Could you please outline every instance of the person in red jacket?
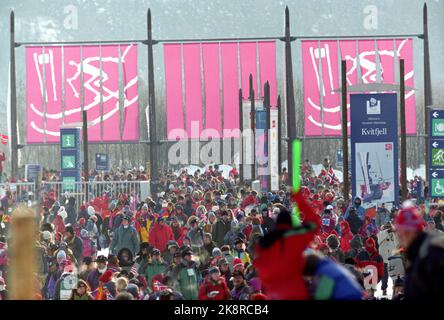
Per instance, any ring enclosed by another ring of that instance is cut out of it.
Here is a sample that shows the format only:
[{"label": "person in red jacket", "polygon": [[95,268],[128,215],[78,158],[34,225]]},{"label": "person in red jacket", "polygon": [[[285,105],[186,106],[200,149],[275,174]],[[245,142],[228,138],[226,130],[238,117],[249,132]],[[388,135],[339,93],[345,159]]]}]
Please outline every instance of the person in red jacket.
[{"label": "person in red jacket", "polygon": [[209,269],[209,273],[208,277],[202,285],[200,286],[198,294],[198,300],[230,300],[231,297],[229,289],[227,285],[224,277],[221,277],[221,274],[219,268],[214,266]]},{"label": "person in red jacket", "polygon": [[375,240],[370,236],[365,242],[365,250],[361,251],[356,258],[358,268],[365,268],[370,265],[376,266],[378,277],[378,283],[383,278],[384,274],[384,264],[383,260],[376,247]]},{"label": "person in red jacket", "polygon": [[149,238],[149,243],[154,247],[160,250],[161,252],[165,250],[167,245],[168,241],[173,240],[174,240],[174,236],[171,227],[166,224],[163,217],[159,217],[154,225],[150,231]]},{"label": "person in red jacket", "polygon": [[299,210],[304,216],[303,223],[296,227],[293,227],[291,213],[287,210],[282,209],[277,218],[275,230],[269,233],[259,241],[255,248],[256,257],[253,263],[261,279],[264,290],[270,299],[283,300],[305,300],[309,299],[309,293],[304,280],[303,273],[304,261],[303,252],[308,246],[320,228],[320,218],[306,201],[301,192],[291,195],[291,200],[297,203]]},{"label": "person in red jacket", "polygon": [[340,240],[340,247],[344,254],[350,251],[351,249],[350,241],[353,237],[353,235],[350,229],[349,223],[345,220],[344,220],[340,222],[341,235]]}]

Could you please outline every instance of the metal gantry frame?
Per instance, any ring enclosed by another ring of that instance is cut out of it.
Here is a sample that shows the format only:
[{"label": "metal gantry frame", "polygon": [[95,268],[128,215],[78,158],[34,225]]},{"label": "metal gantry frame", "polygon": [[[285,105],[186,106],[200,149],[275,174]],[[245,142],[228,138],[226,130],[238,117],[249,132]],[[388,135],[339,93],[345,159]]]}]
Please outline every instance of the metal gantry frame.
[{"label": "metal gantry frame", "polygon": [[[44,46],[61,45],[66,46],[70,45],[140,43],[148,46],[148,78],[150,129],[150,140],[138,142],[150,145],[150,172],[152,180],[157,180],[158,166],[155,151],[158,145],[169,141],[159,139],[156,130],[155,84],[154,77],[153,46],[160,43],[179,42],[212,42],[278,40],[285,42],[285,67],[286,77],[285,82],[287,121],[287,138],[279,137],[279,141],[286,140],[287,144],[288,172],[288,181],[292,181],[292,141],[297,137],[296,128],[293,124],[296,119],[291,43],[297,40],[313,39],[312,40],[368,39],[405,38],[410,37],[424,40],[424,109],[426,125],[424,135],[427,144],[428,138],[427,129],[429,120],[427,116],[427,106],[432,105],[428,30],[427,3],[423,4],[423,33],[349,36],[306,36],[302,35],[292,36],[290,29],[290,14],[288,5],[285,9],[285,36],[243,37],[217,38],[185,39],[152,39],[152,21],[150,8],[147,12],[147,39],[137,39],[131,40],[125,39],[101,41],[97,40],[42,42],[36,41],[24,42],[15,42],[14,11],[10,13],[10,62],[11,102],[10,106],[11,118],[11,175],[15,176],[18,171],[17,110],[16,87],[15,48],[25,45],[40,45]],[[250,90],[250,97],[254,109],[254,93]],[[427,171],[427,163],[428,151],[426,147],[426,169]],[[281,134],[281,121],[279,121],[279,134]],[[279,162],[279,172],[282,166]],[[303,137],[303,140],[311,138]],[[349,156],[344,153],[344,157]],[[321,137],[325,139],[330,137]]]}]

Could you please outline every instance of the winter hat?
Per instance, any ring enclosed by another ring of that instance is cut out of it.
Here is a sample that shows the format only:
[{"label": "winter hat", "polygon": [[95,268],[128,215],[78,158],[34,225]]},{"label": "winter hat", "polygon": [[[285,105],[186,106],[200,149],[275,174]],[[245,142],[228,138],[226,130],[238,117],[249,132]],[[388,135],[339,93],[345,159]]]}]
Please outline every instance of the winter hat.
[{"label": "winter hat", "polygon": [[208,218],[214,217],[215,219],[216,217],[216,216],[214,212],[212,211],[211,210],[208,214]]},{"label": "winter hat", "polygon": [[148,209],[148,204],[146,203],[144,203],[142,207],[142,209]]},{"label": "winter hat", "polygon": [[125,291],[131,294],[135,300],[139,298],[139,289],[137,285],[133,283],[128,283],[127,288],[126,286]]},{"label": "winter hat", "polygon": [[219,256],[223,255],[222,254],[221,250],[217,247],[213,248],[212,252],[212,256],[214,257]]},{"label": "winter hat", "polygon": [[245,242],[240,238],[237,238],[234,243],[236,245],[240,243],[244,244],[243,243]]},{"label": "winter hat", "polygon": [[57,257],[56,258],[58,263],[59,263],[64,260],[66,260],[66,255],[65,251],[61,250],[57,253]]},{"label": "winter hat", "polygon": [[109,283],[107,282],[111,281],[113,275],[113,271],[111,270],[107,270],[106,272],[99,277],[99,281],[100,281],[104,283]]},{"label": "winter hat", "polygon": [[414,206],[412,206],[408,203],[405,202],[404,208],[401,210],[399,212],[395,219],[395,228],[399,230],[399,229],[419,231],[422,231],[425,225],[425,222],[423,217]]},{"label": "winter hat", "polygon": [[86,222],[85,219],[86,218],[80,218],[78,222],[78,223],[80,226],[84,226]]},{"label": "winter hat", "polygon": [[238,227],[238,222],[236,220],[232,220],[234,221],[231,221],[231,228],[233,229]]},{"label": "winter hat", "polygon": [[227,259],[223,258],[218,261],[218,265],[219,269],[222,265],[226,264],[229,264]]},{"label": "winter hat", "polygon": [[89,205],[87,211],[90,216],[94,215],[95,214],[95,210],[94,207],[90,206]]},{"label": "winter hat", "polygon": [[328,247],[332,250],[337,250],[339,247],[339,240],[337,236],[333,234],[332,234],[328,236],[326,240]]},{"label": "winter hat", "polygon": [[375,248],[376,244],[374,239],[371,237],[370,237],[366,239],[365,244],[366,249],[370,249]]},{"label": "winter hat", "polygon": [[42,236],[43,240],[46,240],[47,241],[51,239],[51,233],[48,231],[46,230],[42,232]]},{"label": "winter hat", "polygon": [[242,265],[243,267],[243,263],[241,259],[239,258],[235,258],[233,261],[233,267],[236,267],[238,265]]},{"label": "winter hat", "polygon": [[219,210],[219,206],[212,206],[211,211],[216,212]]},{"label": "winter hat", "polygon": [[85,238],[84,239],[88,238],[89,234],[87,230],[86,229],[82,229],[80,232],[80,234],[81,238]]},{"label": "winter hat", "polygon": [[215,273],[220,273],[220,271],[218,267],[216,266],[214,266],[209,269],[209,274],[210,276]]},{"label": "winter hat", "polygon": [[61,206],[58,211],[57,214],[60,215],[63,220],[65,220],[67,216],[67,212],[65,211],[65,207],[63,206]]},{"label": "winter hat", "polygon": [[257,294],[252,294],[250,298],[250,300],[267,300],[267,296],[265,294],[261,293],[255,293]]},{"label": "winter hat", "polygon": [[162,208],[166,208],[168,204],[169,203],[165,200],[163,200],[162,203]]}]

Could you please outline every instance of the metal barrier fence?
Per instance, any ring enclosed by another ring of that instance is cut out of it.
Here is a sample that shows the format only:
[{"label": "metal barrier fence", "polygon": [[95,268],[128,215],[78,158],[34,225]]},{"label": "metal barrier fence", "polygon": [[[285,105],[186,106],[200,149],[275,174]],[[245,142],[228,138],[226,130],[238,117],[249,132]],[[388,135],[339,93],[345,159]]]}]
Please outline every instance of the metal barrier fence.
[{"label": "metal barrier fence", "polygon": [[3,198],[6,194],[7,191],[10,191],[12,198],[12,200],[16,203],[31,201],[35,199],[36,191],[35,193],[36,187],[35,183],[30,182],[24,183],[0,183],[0,198]]},{"label": "metal barrier fence", "polygon": [[63,205],[67,198],[71,196],[75,198],[77,209],[83,204],[97,197],[107,193],[114,197],[118,196],[122,193],[136,198],[136,200],[143,200],[150,195],[149,181],[101,181],[79,182],[43,181],[37,185],[31,182],[21,183],[4,183],[0,184],[0,197],[3,197],[7,191],[11,191],[13,202],[37,201],[41,200],[45,193],[53,192],[57,200]]}]

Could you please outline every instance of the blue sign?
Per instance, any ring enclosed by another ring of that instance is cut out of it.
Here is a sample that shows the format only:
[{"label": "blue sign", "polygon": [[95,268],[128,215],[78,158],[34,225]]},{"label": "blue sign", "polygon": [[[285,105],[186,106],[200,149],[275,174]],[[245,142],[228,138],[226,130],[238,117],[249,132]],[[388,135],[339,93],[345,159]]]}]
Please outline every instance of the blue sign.
[{"label": "blue sign", "polygon": [[394,202],[398,203],[399,194],[398,175],[398,142],[397,119],[397,95],[393,93],[385,94],[350,94],[351,131],[352,196],[361,196],[364,207],[372,207],[380,203]]},{"label": "blue sign", "polygon": [[76,185],[72,183],[81,180],[81,164],[80,141],[80,128],[61,128],[60,131],[61,165],[61,174],[63,185],[63,191],[74,191],[75,186]]},{"label": "blue sign", "polygon": [[342,150],[337,150],[336,153],[336,166],[338,166],[338,167],[343,165],[343,154]]},{"label": "blue sign", "polygon": [[444,146],[444,110],[433,109],[429,111],[430,126],[429,131],[430,140],[429,138],[429,168],[428,177],[430,192],[430,196],[433,198],[444,198],[444,170]]},{"label": "blue sign", "polygon": [[109,155],[107,154],[97,153],[95,158],[96,160],[96,170],[99,171],[109,171]]},{"label": "blue sign", "polygon": [[268,164],[268,147],[266,131],[267,121],[266,117],[268,113],[264,110],[256,110],[256,122],[255,120],[256,128],[256,142],[255,144],[256,148],[257,170],[261,188],[262,192],[267,192],[267,182],[269,177],[267,172]]},{"label": "blue sign", "polygon": [[29,182],[33,182],[37,181],[39,175],[42,171],[42,166],[38,164],[26,164],[25,167],[25,179]]}]

